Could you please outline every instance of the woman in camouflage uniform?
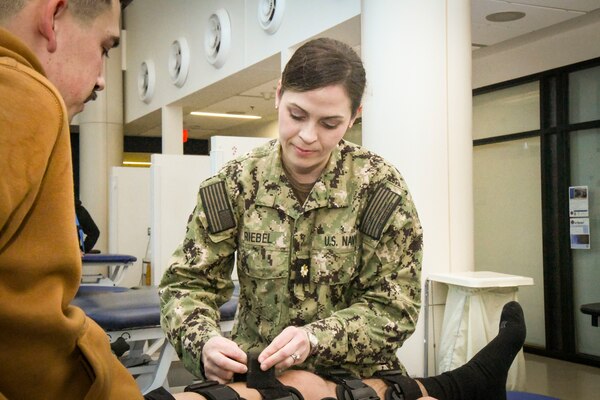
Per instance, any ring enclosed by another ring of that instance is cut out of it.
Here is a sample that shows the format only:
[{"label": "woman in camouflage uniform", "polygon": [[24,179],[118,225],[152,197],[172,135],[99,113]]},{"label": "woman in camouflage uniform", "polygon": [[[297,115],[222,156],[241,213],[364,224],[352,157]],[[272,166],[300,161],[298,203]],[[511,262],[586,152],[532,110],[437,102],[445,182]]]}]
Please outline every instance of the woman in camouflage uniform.
[{"label": "woman in camouflage uniform", "polygon": [[[414,330],[419,311],[422,232],[412,200],[399,171],[380,157],[341,139],[357,118],[365,85],[365,73],[360,59],[348,45],[329,39],[316,39],[299,48],[286,67],[277,90],[276,105],[279,111],[279,138],[226,165],[219,173],[201,184],[198,202],[189,222],[185,239],[174,255],[161,284],[163,327],[188,370],[200,376],[228,382],[235,373],[245,373],[245,351],[265,349],[260,360],[265,368],[285,369],[293,366],[311,370],[318,366],[343,367],[361,376],[369,376],[379,369],[401,368],[395,352]],[[239,312],[231,340],[222,337],[218,327],[218,307],[230,297],[233,286],[231,276],[236,250],[240,287]]]},{"label": "woman in camouflage uniform", "polygon": [[[382,370],[404,370],[395,353],[415,329],[420,307],[420,281],[422,250],[422,230],[408,189],[397,169],[377,155],[342,139],[359,114],[366,80],[362,61],[349,46],[332,39],[317,39],[308,42],[296,51],[285,68],[276,92],[276,107],[279,113],[279,138],[225,165],[218,173],[201,184],[196,207],[190,217],[185,238],[173,255],[170,265],[161,282],[161,323],[186,368],[197,376],[225,383],[248,371],[247,352],[259,352],[258,361],[262,370],[299,369],[303,378],[292,382],[309,384],[301,387],[304,395],[312,389],[304,371],[341,368],[365,379]],[[234,286],[231,277],[236,253],[240,288],[239,309],[231,339],[222,336],[219,326],[219,307],[230,298]]]}]

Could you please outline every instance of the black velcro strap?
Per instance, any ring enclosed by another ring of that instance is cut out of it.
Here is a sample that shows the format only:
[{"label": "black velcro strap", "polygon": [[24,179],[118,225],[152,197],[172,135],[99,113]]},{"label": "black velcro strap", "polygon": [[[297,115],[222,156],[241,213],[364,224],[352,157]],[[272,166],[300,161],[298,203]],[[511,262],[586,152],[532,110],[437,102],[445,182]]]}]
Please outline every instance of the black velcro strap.
[{"label": "black velcro strap", "polygon": [[226,190],[224,181],[220,181],[200,189],[200,194],[208,222],[208,226],[210,234],[215,234],[226,230],[232,228],[236,225],[233,213]]},{"label": "black velcro strap", "polygon": [[373,377],[382,379],[389,386],[386,392],[385,400],[400,400],[423,397],[423,395],[420,388],[414,379],[404,375],[401,370],[382,370],[375,373]]},{"label": "black velcro strap", "polygon": [[375,390],[371,387],[367,385],[360,379],[352,375],[348,371],[341,369],[336,369],[332,370],[320,370],[316,372],[319,375],[338,384],[336,388],[336,395],[339,400],[380,400]]},{"label": "black velcro strap", "polygon": [[191,392],[203,395],[205,397],[209,400],[243,400],[236,391],[225,385],[220,384],[215,381],[205,381],[203,382],[195,383],[185,387],[184,392]]},{"label": "black velcro strap", "polygon": [[401,200],[400,195],[392,191],[383,185],[378,187],[370,199],[362,216],[360,227],[361,232],[379,241],[383,232],[383,228]]},{"label": "black velcro strap", "polygon": [[298,390],[292,387],[283,385],[275,376],[275,369],[271,368],[266,371],[261,370],[258,360],[258,353],[253,352],[248,354],[248,370],[246,378],[246,383],[248,388],[252,388],[258,391],[265,400],[303,400],[303,397]]}]

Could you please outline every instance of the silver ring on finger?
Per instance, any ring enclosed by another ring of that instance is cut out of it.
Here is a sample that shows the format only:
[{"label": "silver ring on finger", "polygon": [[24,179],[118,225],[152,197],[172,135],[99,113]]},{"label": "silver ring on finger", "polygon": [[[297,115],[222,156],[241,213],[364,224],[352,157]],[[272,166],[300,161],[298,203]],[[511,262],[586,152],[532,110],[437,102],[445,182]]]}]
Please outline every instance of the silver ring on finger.
[{"label": "silver ring on finger", "polygon": [[289,356],[293,359],[293,363],[295,363],[299,360],[300,356],[298,354],[294,353]]}]

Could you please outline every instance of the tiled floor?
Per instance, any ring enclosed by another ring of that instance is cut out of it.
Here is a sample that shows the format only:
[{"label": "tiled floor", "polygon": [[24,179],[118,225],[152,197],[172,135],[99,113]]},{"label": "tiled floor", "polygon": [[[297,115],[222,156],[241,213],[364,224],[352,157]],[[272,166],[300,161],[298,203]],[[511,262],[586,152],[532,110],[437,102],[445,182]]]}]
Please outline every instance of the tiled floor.
[{"label": "tiled floor", "polygon": [[562,400],[591,400],[600,398],[600,368],[592,367],[558,360],[525,353],[527,381],[526,392],[542,394],[558,398]]},{"label": "tiled floor", "polygon": [[[591,400],[600,399],[600,368],[592,367],[558,360],[525,353],[527,383],[524,391],[550,396],[564,400]],[[173,392],[180,392],[186,384],[192,383],[193,378],[183,367],[180,362],[174,362],[169,375],[169,380]]]}]

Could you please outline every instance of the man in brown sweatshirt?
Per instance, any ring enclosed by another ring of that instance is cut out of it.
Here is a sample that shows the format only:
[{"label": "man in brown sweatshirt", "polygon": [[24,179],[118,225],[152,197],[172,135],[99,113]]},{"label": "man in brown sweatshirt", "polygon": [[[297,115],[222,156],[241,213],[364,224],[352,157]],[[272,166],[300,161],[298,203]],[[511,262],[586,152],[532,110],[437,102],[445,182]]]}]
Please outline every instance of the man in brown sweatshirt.
[{"label": "man in brown sweatshirt", "polygon": [[81,259],[75,233],[72,172],[68,121],[83,109],[85,101],[96,98],[95,92],[104,88],[103,66],[105,56],[119,41],[120,2],[116,0],[0,0],[0,399],[139,399],[143,398],[131,376],[111,353],[105,333],[79,309],[69,305],[80,283]]}]

